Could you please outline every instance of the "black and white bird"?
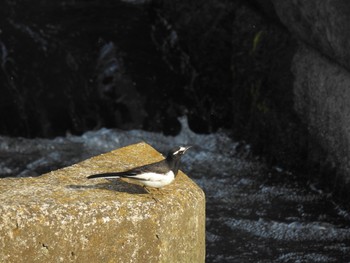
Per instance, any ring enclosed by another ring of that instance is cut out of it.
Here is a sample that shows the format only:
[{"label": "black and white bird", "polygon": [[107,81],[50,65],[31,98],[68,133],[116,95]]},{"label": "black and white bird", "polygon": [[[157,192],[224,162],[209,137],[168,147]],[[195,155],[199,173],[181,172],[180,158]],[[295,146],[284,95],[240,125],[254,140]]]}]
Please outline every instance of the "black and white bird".
[{"label": "black and white bird", "polygon": [[183,155],[191,146],[178,146],[169,151],[165,160],[134,168],[133,169],[121,172],[109,173],[95,174],[87,177],[88,179],[101,178],[111,179],[120,178],[127,178],[132,181],[137,182],[147,187],[161,188],[173,182],[178,172],[181,158]]}]

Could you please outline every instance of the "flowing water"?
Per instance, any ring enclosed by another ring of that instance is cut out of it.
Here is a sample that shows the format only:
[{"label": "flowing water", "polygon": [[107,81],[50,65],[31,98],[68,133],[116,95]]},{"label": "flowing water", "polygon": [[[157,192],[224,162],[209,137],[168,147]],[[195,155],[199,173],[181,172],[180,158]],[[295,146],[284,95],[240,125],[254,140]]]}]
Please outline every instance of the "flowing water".
[{"label": "flowing water", "polygon": [[0,176],[35,176],[63,166],[69,165],[94,155],[112,150],[116,148],[141,141],[145,141],[163,153],[175,145],[190,144],[194,146],[183,159],[182,168],[206,193],[207,211],[206,242],[207,250],[207,262],[350,262],[350,213],[335,202],[330,194],[325,193],[313,183],[302,180],[297,176],[278,167],[269,168],[250,154],[249,146],[236,143],[222,133],[207,135],[197,135],[188,128],[186,118],[181,118],[182,130],[180,134],[174,137],[139,130],[125,131],[103,129],[78,136],[70,136],[53,139],[28,139],[0,137]]}]

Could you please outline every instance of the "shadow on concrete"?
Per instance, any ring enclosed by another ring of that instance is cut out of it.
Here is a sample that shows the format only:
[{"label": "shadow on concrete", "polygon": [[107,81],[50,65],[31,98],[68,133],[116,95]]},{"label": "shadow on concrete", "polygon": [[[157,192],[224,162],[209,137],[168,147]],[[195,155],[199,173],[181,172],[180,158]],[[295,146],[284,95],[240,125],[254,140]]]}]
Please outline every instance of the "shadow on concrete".
[{"label": "shadow on concrete", "polygon": [[100,183],[88,185],[70,185],[66,186],[67,188],[80,190],[87,189],[100,189],[114,191],[132,194],[149,194],[145,188],[139,185],[125,182],[121,180],[109,179],[111,180],[106,179],[111,182],[109,183]]}]

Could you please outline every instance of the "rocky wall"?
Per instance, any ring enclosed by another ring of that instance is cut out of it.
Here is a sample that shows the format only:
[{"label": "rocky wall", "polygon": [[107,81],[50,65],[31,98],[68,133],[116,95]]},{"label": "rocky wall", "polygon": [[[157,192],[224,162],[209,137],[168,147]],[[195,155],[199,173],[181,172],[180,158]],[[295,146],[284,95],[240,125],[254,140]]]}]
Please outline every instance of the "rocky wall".
[{"label": "rocky wall", "polygon": [[349,163],[350,155],[350,70],[349,56],[350,38],[349,34],[350,24],[350,2],[343,0],[315,1],[317,0],[303,1],[296,0],[282,1],[273,0],[274,7],[280,19],[288,29],[299,41],[299,48],[294,56],[292,67],[295,79],[293,84],[294,98],[294,108],[308,129],[310,137],[310,145],[310,156],[315,155],[315,144],[319,145],[324,155],[317,162],[324,163],[335,172],[330,175],[334,185],[338,190],[340,186],[348,185],[350,181],[350,167]]}]

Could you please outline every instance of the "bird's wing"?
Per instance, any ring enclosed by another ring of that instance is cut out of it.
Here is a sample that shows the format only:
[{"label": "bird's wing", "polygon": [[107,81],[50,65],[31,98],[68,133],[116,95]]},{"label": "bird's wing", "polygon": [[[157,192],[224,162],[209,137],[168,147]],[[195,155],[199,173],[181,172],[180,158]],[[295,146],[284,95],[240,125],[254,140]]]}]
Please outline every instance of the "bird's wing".
[{"label": "bird's wing", "polygon": [[150,174],[157,173],[166,173],[170,170],[169,169],[165,160],[162,161],[142,166],[129,170],[121,172],[111,173],[94,174],[87,177],[88,179],[99,178],[129,178],[137,180],[146,181],[150,180]]},{"label": "bird's wing", "polygon": [[160,173],[161,174],[164,174],[170,171],[167,164],[164,159],[164,161],[159,162],[150,164],[135,168],[131,170],[124,172],[121,173],[120,177],[127,178],[144,181],[148,181],[158,177]]}]

